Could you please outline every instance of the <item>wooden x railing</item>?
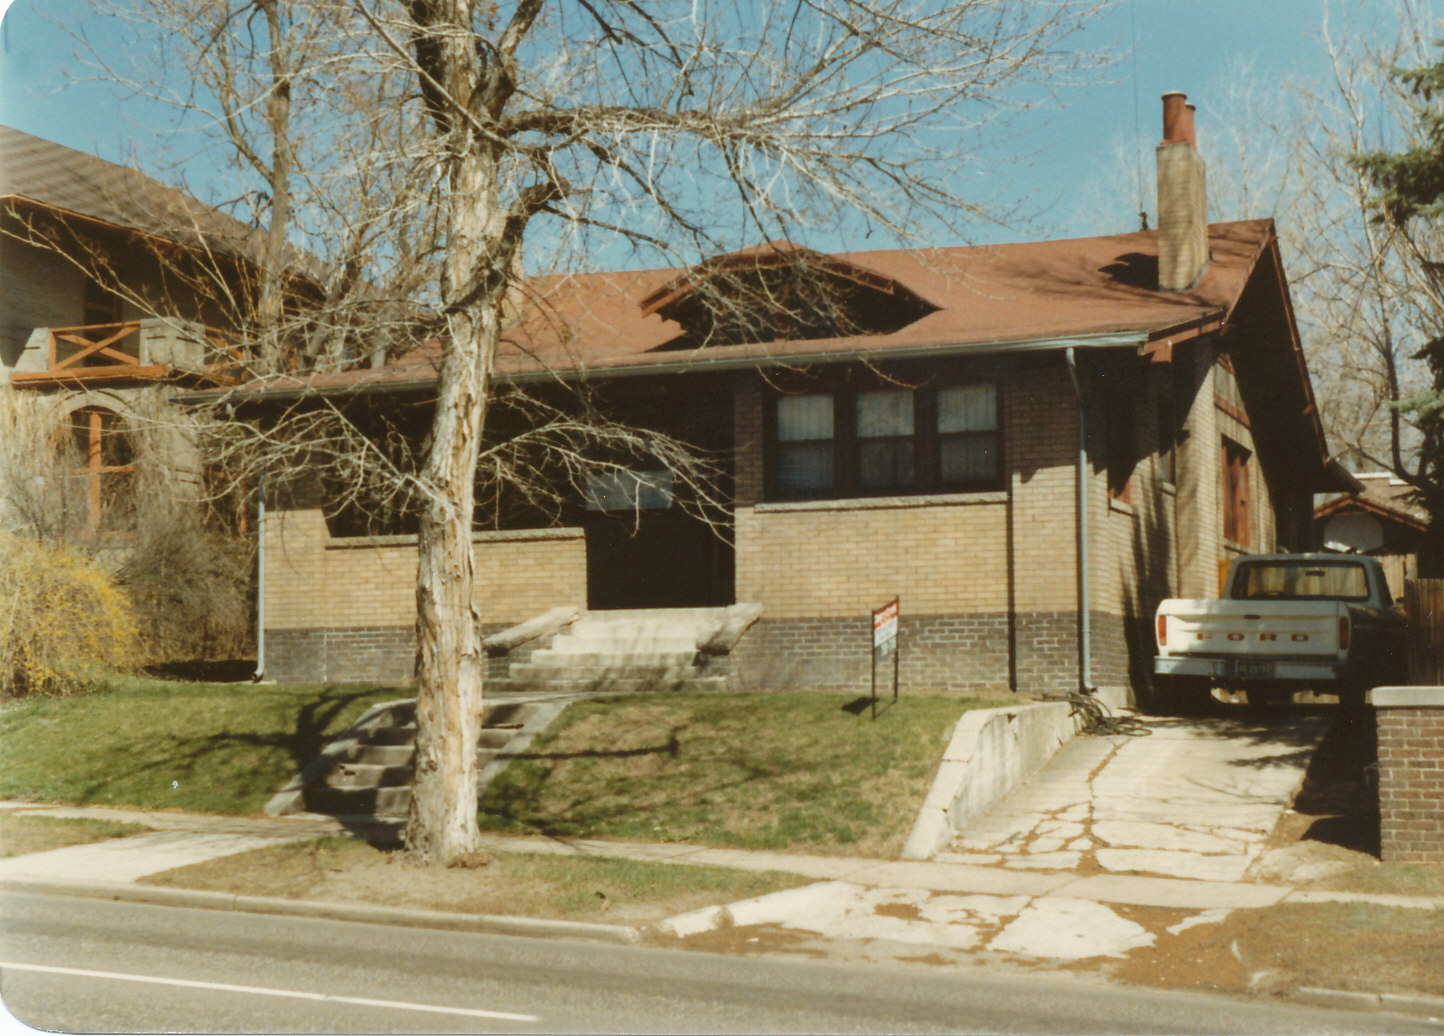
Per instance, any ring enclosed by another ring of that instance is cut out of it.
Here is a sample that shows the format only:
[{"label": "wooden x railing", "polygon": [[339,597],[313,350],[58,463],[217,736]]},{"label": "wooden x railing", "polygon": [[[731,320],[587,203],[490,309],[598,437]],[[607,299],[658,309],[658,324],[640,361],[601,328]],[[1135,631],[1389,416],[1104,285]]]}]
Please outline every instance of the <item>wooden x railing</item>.
[{"label": "wooden x railing", "polygon": [[[129,336],[138,334],[141,324],[137,321],[57,329],[50,329],[48,370],[55,372],[95,365],[83,362],[92,357],[103,357],[120,366],[140,366],[139,341],[136,342],[134,355],[114,347]],[[61,343],[79,346],[79,350],[62,359],[58,356]]]}]

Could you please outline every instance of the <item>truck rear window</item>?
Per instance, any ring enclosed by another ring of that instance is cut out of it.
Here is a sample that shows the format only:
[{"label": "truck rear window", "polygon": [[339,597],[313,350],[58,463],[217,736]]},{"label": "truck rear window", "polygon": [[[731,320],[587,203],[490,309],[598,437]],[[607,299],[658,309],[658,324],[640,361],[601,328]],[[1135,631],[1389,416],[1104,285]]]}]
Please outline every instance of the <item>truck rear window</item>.
[{"label": "truck rear window", "polygon": [[1233,587],[1232,598],[1238,600],[1281,599],[1292,600],[1333,600],[1351,602],[1363,602],[1369,599],[1367,570],[1363,564],[1344,562],[1242,562],[1237,567]]}]

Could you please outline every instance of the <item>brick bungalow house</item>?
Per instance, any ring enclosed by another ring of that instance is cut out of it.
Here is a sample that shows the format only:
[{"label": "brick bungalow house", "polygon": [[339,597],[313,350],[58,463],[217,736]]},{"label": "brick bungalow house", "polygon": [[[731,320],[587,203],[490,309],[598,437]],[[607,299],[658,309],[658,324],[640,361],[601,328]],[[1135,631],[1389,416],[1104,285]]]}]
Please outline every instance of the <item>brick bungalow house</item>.
[{"label": "brick bungalow house", "polygon": [[[1221,566],[1240,553],[1310,547],[1313,493],[1344,488],[1346,477],[1329,463],[1271,220],[1206,225],[1202,168],[1181,94],[1168,96],[1158,157],[1160,230],[1063,241],[822,255],[777,242],[681,268],[532,279],[529,298],[496,363],[499,383],[587,382],[626,419],[666,430],[726,459],[729,504],[712,529],[677,506],[665,472],[643,473],[640,493],[603,488],[551,523],[505,523],[475,533],[478,605],[489,633],[563,605],[596,611],[756,604],[761,615],[733,649],[725,667],[734,685],[867,688],[870,671],[870,610],[899,597],[902,688],[1039,692],[1097,689],[1115,703],[1147,697],[1153,608],[1164,596],[1214,596]],[[415,536],[354,534],[316,492],[290,491],[273,498],[264,532],[266,673],[278,679],[408,679],[413,671]],[[421,348],[390,366],[245,387],[253,401],[356,400],[424,411],[435,390],[435,349]],[[830,304],[760,314],[748,299],[785,297],[799,269]]]}]

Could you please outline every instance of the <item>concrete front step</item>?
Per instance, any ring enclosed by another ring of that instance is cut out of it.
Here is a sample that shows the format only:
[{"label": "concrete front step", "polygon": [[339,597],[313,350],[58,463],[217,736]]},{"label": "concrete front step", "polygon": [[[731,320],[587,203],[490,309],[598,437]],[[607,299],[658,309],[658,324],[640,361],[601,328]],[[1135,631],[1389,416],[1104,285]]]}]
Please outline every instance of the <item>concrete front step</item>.
[{"label": "concrete front step", "polygon": [[[372,728],[322,780],[306,789],[304,797],[306,808],[321,813],[365,815],[370,814],[393,817],[405,816],[409,806],[416,733],[414,708],[409,705],[395,707],[391,714],[402,722],[397,725]],[[539,707],[531,702],[488,702],[483,709],[483,727],[477,740],[476,763],[479,771],[485,770],[524,728]]]},{"label": "concrete front step", "polygon": [[696,674],[698,670],[689,663],[666,665],[642,664],[621,662],[597,665],[572,665],[515,663],[509,668],[509,677],[515,681],[532,681],[565,680],[595,682],[609,680],[657,681],[662,682],[682,680]]},{"label": "concrete front step", "polygon": [[394,786],[409,785],[413,772],[413,766],[391,766],[352,762],[343,763],[335,768],[327,778],[327,785],[334,789],[368,789]]},{"label": "concrete front step", "polygon": [[346,760],[346,764],[362,764],[393,767],[410,766],[415,753],[415,744],[370,744],[362,743],[352,750]]},{"label": "concrete front step", "polygon": [[338,815],[355,815],[372,814],[382,816],[404,816],[409,808],[411,794],[409,786],[356,789],[340,789],[324,785],[310,789],[307,796],[307,808],[314,812]]},{"label": "concrete front step", "polygon": [[678,650],[642,652],[618,651],[573,652],[550,649],[538,649],[532,653],[531,664],[548,666],[569,665],[600,667],[621,664],[662,666],[691,666],[696,656],[695,650]]},{"label": "concrete front step", "polygon": [[609,676],[594,678],[573,678],[568,674],[559,673],[542,678],[524,680],[508,679],[499,682],[500,687],[509,690],[564,694],[603,693],[638,693],[650,691],[695,691],[699,692],[724,691],[728,689],[728,678],[720,676],[701,676],[686,674],[677,678],[659,679],[614,679]]}]

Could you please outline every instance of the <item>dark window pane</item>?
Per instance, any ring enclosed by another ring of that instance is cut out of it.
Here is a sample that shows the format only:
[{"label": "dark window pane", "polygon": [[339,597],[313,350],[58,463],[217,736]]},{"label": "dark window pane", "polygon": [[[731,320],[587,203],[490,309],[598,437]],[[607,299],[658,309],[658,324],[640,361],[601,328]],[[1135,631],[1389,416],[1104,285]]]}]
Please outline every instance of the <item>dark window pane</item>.
[{"label": "dark window pane", "polygon": [[784,443],[778,445],[777,456],[776,489],[785,496],[810,496],[824,494],[833,488],[833,453],[832,444],[829,440],[820,442]]},{"label": "dark window pane", "polygon": [[945,484],[991,481],[997,477],[998,469],[996,438],[992,435],[948,435],[940,438],[939,447],[940,479]]},{"label": "dark window pane", "polygon": [[913,453],[913,443],[911,438],[893,438],[889,439],[861,439],[858,444],[859,472],[859,484],[862,489],[871,490],[908,487],[912,485],[914,476]]}]

